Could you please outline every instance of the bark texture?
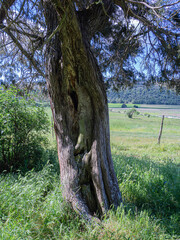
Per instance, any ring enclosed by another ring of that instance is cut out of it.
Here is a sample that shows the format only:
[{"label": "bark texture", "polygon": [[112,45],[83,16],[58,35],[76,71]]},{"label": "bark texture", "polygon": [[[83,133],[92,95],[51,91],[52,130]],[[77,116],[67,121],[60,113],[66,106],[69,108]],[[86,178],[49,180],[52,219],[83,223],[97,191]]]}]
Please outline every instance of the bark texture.
[{"label": "bark texture", "polygon": [[[87,28],[88,21],[82,21],[83,12],[77,13],[72,1],[55,1],[51,3],[53,1],[46,0],[44,2],[46,23],[48,28],[48,33],[50,36],[59,24],[59,31],[51,39],[48,44],[47,51],[47,80],[53,116],[58,149],[58,153],[60,165],[60,172],[63,195],[66,200],[72,204],[73,208],[89,220],[94,214],[103,215],[113,204],[116,208],[121,202],[121,196],[113,166],[110,147],[109,122],[107,99],[103,81],[95,58],[90,47],[90,35],[93,31],[90,25],[91,29]],[[90,21],[91,26],[93,21]],[[104,13],[104,19],[106,18]]]}]

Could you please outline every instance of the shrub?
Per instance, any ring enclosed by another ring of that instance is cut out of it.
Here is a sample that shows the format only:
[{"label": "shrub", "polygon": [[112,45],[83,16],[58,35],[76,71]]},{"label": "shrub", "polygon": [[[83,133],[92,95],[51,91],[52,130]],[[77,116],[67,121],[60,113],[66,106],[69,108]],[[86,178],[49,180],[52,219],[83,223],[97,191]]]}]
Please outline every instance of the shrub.
[{"label": "shrub", "polygon": [[144,116],[147,116],[149,119],[150,115],[149,113],[145,113]]},{"label": "shrub", "polygon": [[134,114],[139,115],[140,113],[134,108],[130,109],[129,109],[126,113],[129,118],[132,118]]},{"label": "shrub", "polygon": [[46,113],[42,107],[36,107],[32,99],[26,100],[25,98],[18,95],[18,91],[14,88],[7,90],[0,88],[0,167],[1,171],[5,170],[10,171],[15,171],[18,169],[25,171],[40,166],[43,156],[44,151],[44,147],[47,143],[47,139],[44,134],[44,133],[48,131],[49,125],[48,119]]},{"label": "shrub", "polygon": [[121,107],[123,108],[127,108],[127,106],[124,102]]},{"label": "shrub", "polygon": [[135,105],[132,107],[137,108],[138,108],[138,105]]}]

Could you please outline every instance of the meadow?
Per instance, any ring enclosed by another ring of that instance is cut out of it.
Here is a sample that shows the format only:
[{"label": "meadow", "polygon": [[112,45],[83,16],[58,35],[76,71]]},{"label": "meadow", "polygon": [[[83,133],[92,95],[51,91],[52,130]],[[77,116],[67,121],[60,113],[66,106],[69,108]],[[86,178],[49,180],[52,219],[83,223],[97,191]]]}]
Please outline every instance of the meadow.
[{"label": "meadow", "polygon": [[[150,118],[143,114],[135,116],[131,119],[127,117],[120,107],[116,105],[110,109],[110,120],[111,142],[112,154],[114,165],[123,199],[123,204],[116,210],[112,209],[102,218],[102,223],[95,226],[85,223],[83,219],[80,219],[62,199],[59,177],[59,172],[56,164],[47,163],[42,170],[38,172],[32,171],[28,172],[24,175],[18,174],[0,174],[0,239],[4,240],[31,239],[41,240],[50,239],[96,239],[149,240],[158,239],[162,240],[167,239],[180,239],[180,119],[171,119],[165,118],[161,144],[157,144],[160,126],[161,122],[161,118],[156,116],[147,109],[146,112],[150,114]],[[51,132],[49,136],[52,145],[55,145],[55,141]],[[180,108],[177,108],[175,113],[179,114]],[[156,113],[162,114],[156,107]],[[46,109],[51,117],[49,108]]]}]

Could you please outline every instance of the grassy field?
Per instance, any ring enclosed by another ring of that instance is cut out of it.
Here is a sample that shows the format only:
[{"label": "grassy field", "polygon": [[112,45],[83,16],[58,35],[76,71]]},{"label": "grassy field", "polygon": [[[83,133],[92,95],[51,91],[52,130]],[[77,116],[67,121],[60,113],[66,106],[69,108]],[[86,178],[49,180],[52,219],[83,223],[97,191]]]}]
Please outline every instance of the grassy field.
[{"label": "grassy field", "polygon": [[[153,116],[157,116],[162,117],[160,116],[164,115],[167,117],[173,118],[177,118],[180,119],[180,105],[154,105],[140,104],[136,104],[137,107],[138,105],[138,111],[143,114],[148,113]],[[110,103],[109,106],[110,110],[114,112],[119,112],[123,113],[128,110],[126,109],[128,108],[133,108],[134,106],[134,104],[127,104],[127,108],[122,108],[122,104],[116,103]]]},{"label": "grassy field", "polygon": [[[48,164],[39,172],[29,172],[24,176],[16,174],[0,174],[0,239],[4,240],[31,239],[41,240],[48,239],[93,239],[114,239],[127,240],[180,239],[180,119],[169,119],[165,118],[161,144],[157,144],[158,136],[161,122],[161,118],[150,116],[139,115],[130,120],[123,112],[119,111],[110,111],[110,122],[112,155],[120,189],[122,193],[124,204],[116,210],[109,211],[103,220],[101,225],[93,226],[87,224],[81,219],[63,202],[59,180],[59,175],[56,169],[53,165]],[[51,143],[53,140],[52,133],[50,133]]]}]

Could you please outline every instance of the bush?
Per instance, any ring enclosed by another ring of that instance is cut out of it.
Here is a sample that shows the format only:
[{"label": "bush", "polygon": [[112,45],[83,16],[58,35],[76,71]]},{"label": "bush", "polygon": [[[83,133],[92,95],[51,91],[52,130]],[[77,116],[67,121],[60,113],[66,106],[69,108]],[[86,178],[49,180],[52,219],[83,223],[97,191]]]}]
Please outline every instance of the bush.
[{"label": "bush", "polygon": [[123,103],[121,107],[123,108],[127,108],[127,105]]},{"label": "bush", "polygon": [[132,118],[134,114],[139,115],[140,113],[134,108],[130,109],[129,109],[126,113],[129,118]]},{"label": "bush", "polygon": [[135,108],[138,108],[138,106],[136,105],[132,106]]},{"label": "bush", "polygon": [[44,152],[44,147],[47,143],[47,139],[44,134],[49,128],[49,124],[47,115],[42,107],[37,107],[31,99],[27,100],[23,97],[18,96],[18,91],[14,88],[7,90],[0,88],[0,171],[6,170],[7,171],[15,171],[19,169],[23,171],[26,171],[35,167],[38,168],[41,164]]},{"label": "bush", "polygon": [[149,113],[148,113],[144,113],[144,116],[147,116],[149,119],[150,115]]}]

